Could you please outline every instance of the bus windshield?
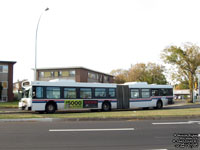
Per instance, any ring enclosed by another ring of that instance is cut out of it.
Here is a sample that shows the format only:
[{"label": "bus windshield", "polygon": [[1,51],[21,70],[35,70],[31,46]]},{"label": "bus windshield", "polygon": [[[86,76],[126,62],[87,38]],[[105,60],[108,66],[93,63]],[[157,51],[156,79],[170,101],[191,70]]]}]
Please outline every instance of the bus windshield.
[{"label": "bus windshield", "polygon": [[22,93],[22,98],[31,98],[30,93],[30,89],[24,89]]}]

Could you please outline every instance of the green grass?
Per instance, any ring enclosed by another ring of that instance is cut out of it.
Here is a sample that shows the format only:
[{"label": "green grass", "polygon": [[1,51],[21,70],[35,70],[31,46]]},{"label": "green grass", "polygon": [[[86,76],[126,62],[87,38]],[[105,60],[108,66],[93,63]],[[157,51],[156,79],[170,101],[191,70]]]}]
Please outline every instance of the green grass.
[{"label": "green grass", "polygon": [[12,102],[0,102],[0,108],[17,108],[18,106],[19,101],[16,101]]},{"label": "green grass", "polygon": [[87,118],[100,118],[104,119],[115,118],[123,118],[136,119],[151,118],[155,118],[174,117],[181,117],[186,116],[184,117],[199,116],[200,118],[200,108],[192,108],[188,109],[173,109],[153,110],[137,110],[125,111],[121,111],[101,112],[83,112],[75,113],[67,112],[51,114],[39,114],[32,112],[28,113],[8,114],[0,114],[0,119],[8,119],[27,118],[78,118],[82,119]]}]

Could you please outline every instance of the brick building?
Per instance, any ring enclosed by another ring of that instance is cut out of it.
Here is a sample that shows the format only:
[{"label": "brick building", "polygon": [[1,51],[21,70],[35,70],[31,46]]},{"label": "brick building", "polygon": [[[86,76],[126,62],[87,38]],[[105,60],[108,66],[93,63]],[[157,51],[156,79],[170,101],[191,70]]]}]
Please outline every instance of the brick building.
[{"label": "brick building", "polygon": [[14,96],[13,93],[13,65],[17,62],[13,61],[0,61],[0,82],[1,88],[0,93],[1,91],[0,96],[0,102],[12,101]]},{"label": "brick building", "polygon": [[114,81],[114,76],[113,76],[109,74],[104,73],[96,71],[82,67],[68,67],[66,68],[39,68],[37,69],[37,73],[36,80],[41,81],[47,81],[55,79],[63,79],[72,80],[78,82],[91,82],[108,83],[113,83]]}]

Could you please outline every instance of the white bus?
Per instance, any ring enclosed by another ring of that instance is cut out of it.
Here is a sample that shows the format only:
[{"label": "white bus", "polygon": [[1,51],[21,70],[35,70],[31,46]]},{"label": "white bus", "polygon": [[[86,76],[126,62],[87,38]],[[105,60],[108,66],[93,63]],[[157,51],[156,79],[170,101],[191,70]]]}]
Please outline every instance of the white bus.
[{"label": "white bus", "polygon": [[25,87],[23,93],[23,97],[19,103],[19,108],[29,110],[40,112],[53,113],[57,110],[68,110],[75,109],[73,110],[84,109],[100,109],[104,111],[108,111],[112,109],[124,109],[135,108],[139,107],[146,108],[153,107],[159,109],[166,105],[173,100],[173,93],[172,86],[166,85],[152,85],[145,83],[136,83],[138,82],[130,83],[120,84],[92,83],[84,83],[70,82],[61,80],[59,81],[50,81],[48,82],[44,81],[40,81],[32,82],[31,85]]}]

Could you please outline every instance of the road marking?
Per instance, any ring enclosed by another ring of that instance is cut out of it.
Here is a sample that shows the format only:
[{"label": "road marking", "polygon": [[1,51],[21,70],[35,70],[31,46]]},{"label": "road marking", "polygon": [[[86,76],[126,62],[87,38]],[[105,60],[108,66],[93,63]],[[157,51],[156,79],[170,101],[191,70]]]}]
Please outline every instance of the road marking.
[{"label": "road marking", "polygon": [[154,125],[170,125],[173,124],[171,125],[180,124],[192,124],[188,122],[165,122],[163,123],[151,123]]},{"label": "road marking", "polygon": [[148,149],[151,150],[169,150],[167,149]]},{"label": "road marking", "polygon": [[133,128],[112,128],[110,129],[51,129],[48,131],[53,132],[84,132],[99,131],[132,131],[135,129]]},{"label": "road marking", "polygon": [[184,124],[192,124],[196,123],[200,124],[200,121],[189,121],[187,122],[169,122],[155,123],[151,123],[154,125],[171,125]]}]

